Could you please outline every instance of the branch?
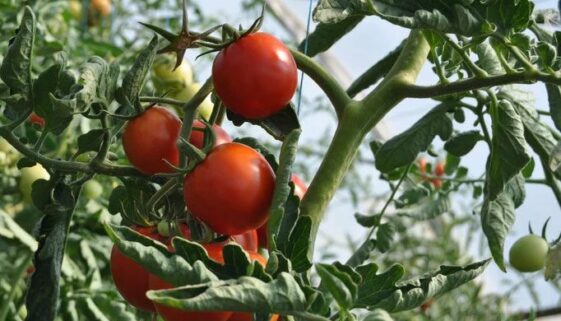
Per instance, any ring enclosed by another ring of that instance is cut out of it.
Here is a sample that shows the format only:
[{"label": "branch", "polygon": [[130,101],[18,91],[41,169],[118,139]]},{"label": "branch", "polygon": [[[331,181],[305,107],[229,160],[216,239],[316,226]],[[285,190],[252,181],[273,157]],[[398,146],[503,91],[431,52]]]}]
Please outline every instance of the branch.
[{"label": "branch", "polygon": [[518,83],[526,84],[538,81],[557,85],[561,85],[561,78],[556,76],[540,72],[528,71],[520,71],[513,73],[487,77],[483,78],[471,78],[454,82],[447,84],[440,84],[432,86],[407,85],[404,89],[404,94],[410,98],[430,98],[453,94],[479,89],[496,86]]},{"label": "branch", "polygon": [[109,176],[138,176],[143,177],[144,175],[132,167],[118,166],[113,166],[103,163],[87,163],[67,161],[52,159],[38,153],[29,148],[24,144],[10,131],[6,128],[0,126],[0,136],[5,139],[17,150],[23,155],[33,160],[47,168],[54,169],[63,172],[80,172],[88,174],[101,174]]},{"label": "branch", "polygon": [[338,118],[341,118],[344,107],[352,100],[346,92],[340,85],[336,79],[335,79],[324,69],[311,58],[298,51],[291,49],[291,52],[297,64],[298,68],[311,78],[324,92],[334,107]]}]

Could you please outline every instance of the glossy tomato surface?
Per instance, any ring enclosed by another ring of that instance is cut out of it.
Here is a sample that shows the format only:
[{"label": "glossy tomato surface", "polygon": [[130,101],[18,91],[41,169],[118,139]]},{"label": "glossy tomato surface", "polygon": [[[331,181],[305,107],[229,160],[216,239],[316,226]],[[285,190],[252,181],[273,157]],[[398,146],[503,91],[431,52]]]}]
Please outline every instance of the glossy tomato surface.
[{"label": "glossy tomato surface", "polygon": [[140,171],[148,175],[153,175],[157,173],[171,173],[173,169],[166,161],[174,165],[179,164],[179,151],[176,144],[181,128],[181,121],[174,113],[164,107],[154,106],[143,113],[134,119],[128,122],[123,134],[123,144],[126,156],[134,167]]},{"label": "glossy tomato surface", "polygon": [[[301,200],[302,200],[306,193],[308,188],[305,182],[297,175],[294,174],[290,177],[295,186],[294,190],[294,194]],[[263,224],[257,231],[258,237],[258,242],[260,247],[267,248],[268,246],[268,241],[267,224]]]},{"label": "glossy tomato surface", "polygon": [[[119,292],[127,302],[139,309],[147,311],[156,311],[152,302],[146,297],[146,293],[149,289],[149,273],[142,267],[131,259],[127,257],[115,246],[113,246],[110,259],[110,267],[114,282]],[[161,240],[156,227],[137,227],[132,228],[139,233],[157,240]]]},{"label": "glossy tomato surface", "polygon": [[213,62],[212,74],[215,90],[227,108],[235,113],[250,119],[258,119],[267,117],[281,110],[289,103],[295,92],[297,85],[297,68],[294,58],[285,44],[275,37],[266,33],[258,32],[244,36],[221,51]]},{"label": "glossy tomato surface", "polygon": [[231,237],[235,242],[239,244],[247,251],[257,251],[258,249],[259,242],[258,241],[258,235],[257,230],[251,230],[247,232],[242,234],[240,234],[231,236]]},{"label": "glossy tomato surface", "polygon": [[[213,129],[215,136],[215,146],[221,145],[225,143],[228,143],[232,141],[232,139],[226,131],[221,127],[215,124],[213,125]],[[204,131],[193,130],[190,137],[190,143],[196,147],[201,149],[204,145]],[[203,129],[205,128],[205,124],[199,120],[195,120],[193,123],[193,129],[198,128]]]},{"label": "glossy tomato surface", "polygon": [[512,266],[520,272],[533,272],[541,270],[545,265],[546,260],[549,250],[549,246],[546,240],[540,236],[532,235],[526,235],[515,242],[512,246],[509,252],[509,259]]},{"label": "glossy tomato surface", "polygon": [[186,204],[191,213],[209,226],[217,233],[229,235],[237,235],[260,227],[266,222],[274,190],[275,178],[274,172],[263,156],[253,149],[245,145],[237,143],[228,143],[219,146],[212,150],[202,162],[191,172],[186,177],[184,183],[184,195]]},{"label": "glossy tomato surface", "polygon": [[[166,321],[225,321],[229,319],[232,313],[223,311],[217,312],[188,311],[172,308],[159,304],[155,304],[156,312]],[[224,245],[223,243],[213,243],[209,244],[203,244],[203,247],[207,250],[209,257],[220,263],[224,263],[222,252]],[[157,290],[174,288],[173,286],[156,276],[150,274],[149,281],[150,290]]]}]

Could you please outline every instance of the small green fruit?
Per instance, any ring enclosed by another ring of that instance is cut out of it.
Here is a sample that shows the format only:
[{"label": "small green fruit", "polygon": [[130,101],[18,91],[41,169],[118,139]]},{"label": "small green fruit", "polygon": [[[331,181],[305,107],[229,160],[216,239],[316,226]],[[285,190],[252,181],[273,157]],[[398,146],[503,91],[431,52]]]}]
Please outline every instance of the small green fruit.
[{"label": "small green fruit", "polygon": [[516,241],[511,248],[509,254],[510,264],[517,270],[521,272],[533,272],[541,270],[544,267],[549,248],[547,241],[541,237],[534,235],[527,235]]}]

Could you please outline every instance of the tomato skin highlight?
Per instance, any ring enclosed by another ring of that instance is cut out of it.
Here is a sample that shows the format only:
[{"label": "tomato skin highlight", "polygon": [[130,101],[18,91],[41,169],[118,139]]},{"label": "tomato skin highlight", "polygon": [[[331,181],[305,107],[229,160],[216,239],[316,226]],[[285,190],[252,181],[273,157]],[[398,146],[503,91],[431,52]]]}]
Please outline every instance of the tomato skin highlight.
[{"label": "tomato skin highlight", "polygon": [[[141,266],[126,256],[115,246],[113,246],[110,259],[110,265],[111,271],[116,288],[126,301],[135,307],[139,309],[151,312],[155,312],[155,308],[152,301],[146,297],[146,293],[149,289],[149,277],[150,273]],[[144,227],[134,226],[133,229],[141,234],[156,240],[161,240],[156,227]]]},{"label": "tomato skin highlight", "polygon": [[281,110],[289,103],[295,92],[297,85],[297,68],[295,60],[286,45],[272,35],[258,31],[241,38],[222,50],[215,59],[212,68],[212,74],[215,90],[226,106],[233,112],[249,119],[259,119],[267,117]]},{"label": "tomato skin highlight", "polygon": [[[203,129],[205,128],[205,124],[199,120],[195,120],[193,123],[193,129],[190,138],[190,143],[196,147],[202,150],[204,143],[204,131],[193,130],[196,128]],[[215,135],[215,143],[214,147],[227,143],[232,142],[232,138],[229,135],[223,128],[218,125],[214,124],[212,127]]]},{"label": "tomato skin highlight", "polygon": [[157,173],[168,173],[173,171],[173,168],[164,161],[165,160],[174,165],[179,164],[179,151],[176,144],[181,128],[181,121],[176,115],[164,107],[154,106],[128,122],[124,131],[122,139],[125,153],[132,165],[142,172],[148,175],[153,175]]},{"label": "tomato skin highlight", "polygon": [[253,149],[245,145],[237,143],[226,143],[213,149],[201,163],[190,173],[185,177],[184,186],[184,195],[186,204],[191,213],[212,228],[217,233],[229,235],[237,235],[262,226],[268,218],[268,211],[271,204],[274,189],[275,177],[273,170],[263,156]]},{"label": "tomato skin highlight", "polygon": [[[195,311],[188,311],[177,309],[154,303],[155,308],[158,314],[166,321],[227,321],[232,314],[232,312],[222,311],[217,312]],[[208,244],[201,244],[207,250],[209,257],[220,263],[224,263],[222,251],[225,243],[212,243]],[[175,287],[156,276],[150,274],[149,279],[149,288],[152,290],[158,290],[174,288]]]},{"label": "tomato skin highlight", "polygon": [[549,246],[546,240],[539,236],[530,234],[518,239],[512,246],[509,252],[509,260],[511,265],[517,270],[521,272],[535,272],[540,270],[544,267],[547,256],[549,250]]}]

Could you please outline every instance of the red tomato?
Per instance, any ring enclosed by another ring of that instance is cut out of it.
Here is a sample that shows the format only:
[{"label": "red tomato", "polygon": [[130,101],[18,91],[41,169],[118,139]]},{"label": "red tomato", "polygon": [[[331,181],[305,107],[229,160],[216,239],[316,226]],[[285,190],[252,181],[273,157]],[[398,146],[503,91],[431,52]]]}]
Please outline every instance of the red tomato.
[{"label": "red tomato", "polygon": [[[147,298],[145,294],[149,289],[149,272],[131,259],[127,257],[115,246],[112,247],[110,262],[111,271],[115,285],[120,293],[127,302],[139,309],[147,311],[155,311],[152,301]],[[132,228],[139,233],[146,236],[158,240],[162,240],[155,227],[142,227],[136,226]]]},{"label": "red tomato", "polygon": [[445,167],[443,162],[438,162],[435,167],[434,172],[436,176],[443,176],[445,172]]},{"label": "red tomato", "polygon": [[30,116],[29,120],[31,123],[39,125],[40,127],[44,127],[45,126],[45,122],[44,118],[43,118],[35,113],[36,112],[32,112]]},{"label": "red tomato", "polygon": [[186,176],[184,183],[184,195],[186,204],[191,213],[209,226],[217,233],[229,235],[237,235],[262,226],[268,218],[268,210],[271,204],[274,189],[275,177],[273,170],[263,156],[253,149],[245,145],[237,143],[226,143],[215,148],[207,156],[193,171]]},{"label": "red tomato", "polygon": [[[191,311],[187,311],[173,308],[158,304],[154,304],[157,312],[166,321],[224,321],[228,320],[232,313],[227,311],[213,312]],[[203,244],[203,247],[207,250],[209,257],[221,263],[224,263],[222,252],[224,245],[223,243],[213,243],[209,244]],[[149,281],[150,290],[160,290],[173,288],[173,286],[156,276],[150,274]]]},{"label": "red tomato", "polygon": [[257,230],[251,230],[245,233],[236,235],[232,235],[231,237],[235,242],[239,244],[247,251],[257,251],[259,242],[258,239],[258,235]]},{"label": "red tomato", "polygon": [[[229,317],[228,321],[253,321],[253,317],[251,313],[235,312],[234,312],[230,318]],[[263,256],[256,252],[248,252],[251,261],[256,261],[260,263],[263,267],[266,265],[267,261]],[[276,315],[276,314],[271,316],[270,321],[276,321],[279,319],[279,315]]]},{"label": "red tomato", "polygon": [[123,144],[126,155],[132,165],[142,172],[148,175],[153,175],[157,173],[168,173],[173,171],[173,168],[168,165],[165,160],[174,165],[179,164],[179,152],[176,143],[180,133],[181,127],[181,121],[177,116],[167,109],[159,106],[155,106],[147,110],[127,124],[123,134]]},{"label": "red tomato", "polygon": [[422,174],[425,174],[426,172],[426,170],[427,162],[425,158],[419,158],[418,161],[419,172]]},{"label": "red tomato", "polygon": [[270,34],[260,32],[250,34],[241,38],[222,50],[217,56],[213,63],[212,74],[215,90],[227,108],[233,112],[249,119],[258,119],[267,117],[281,110],[288,104],[295,92],[297,85],[297,68],[294,58],[285,44]]},{"label": "red tomato", "polygon": [[440,189],[442,187],[443,183],[441,179],[432,179],[431,181],[434,187],[438,189]]},{"label": "red tomato", "polygon": [[[308,187],[298,175],[292,174],[291,179],[295,186],[294,193],[301,201],[305,195],[307,191]],[[264,225],[257,229],[258,238],[259,246],[264,248],[268,248],[268,241],[267,224]]]},{"label": "red tomato", "polygon": [[[222,145],[220,144],[228,143],[232,141],[231,137],[228,134],[223,128],[215,124],[213,126],[213,130],[215,134],[215,146]],[[194,145],[195,147],[199,148],[203,148],[204,140],[204,132],[202,131],[193,130],[190,137],[190,143]],[[195,120],[193,124],[193,128],[198,128],[205,129],[205,124],[199,120]]]}]

